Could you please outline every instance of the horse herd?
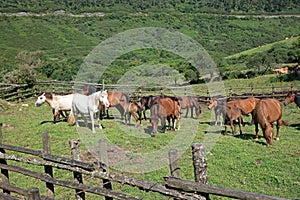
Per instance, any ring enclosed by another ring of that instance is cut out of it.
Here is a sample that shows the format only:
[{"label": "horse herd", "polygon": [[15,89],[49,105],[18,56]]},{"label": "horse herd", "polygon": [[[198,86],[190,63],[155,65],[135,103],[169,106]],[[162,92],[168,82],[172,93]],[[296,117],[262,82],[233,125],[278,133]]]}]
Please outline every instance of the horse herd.
[{"label": "horse herd", "polygon": [[[114,107],[121,113],[121,118],[125,120],[125,124],[130,123],[131,115],[135,120],[135,127],[141,125],[142,119],[147,120],[146,114],[146,110],[150,110],[150,115],[149,120],[152,126],[151,136],[155,136],[158,131],[159,120],[161,123],[161,132],[164,133],[167,128],[174,130],[180,128],[180,121],[182,109],[186,109],[186,118],[191,109],[191,117],[194,117],[193,111],[195,110],[195,118],[199,118],[201,111],[200,105],[195,97],[191,96],[167,96],[163,95],[155,96],[151,95],[143,96],[137,101],[131,101],[128,95],[122,92],[114,91],[98,91],[96,87],[89,85],[85,85],[80,93],[76,93],[65,95],[56,95],[52,93],[43,93],[38,96],[35,105],[39,106],[46,102],[51,106],[54,116],[53,123],[58,122],[61,116],[68,120],[68,124],[75,124],[79,127],[78,119],[80,114],[87,126],[87,121],[84,115],[88,115],[91,122],[92,132],[95,132],[94,123],[94,118],[97,114],[99,128],[102,128],[100,120],[106,117],[109,118],[108,107]],[[273,139],[274,134],[273,125],[275,121],[277,130],[276,139],[279,140],[279,130],[280,126],[286,124],[282,120],[282,107],[279,101],[275,99],[264,99],[252,98],[232,100],[230,101],[226,98],[210,98],[208,109],[214,109],[215,113],[215,125],[225,125],[225,134],[227,131],[226,123],[230,124],[233,136],[236,132],[236,122],[239,126],[240,134],[242,134],[243,116],[247,116],[251,114],[252,118],[251,123],[255,123],[255,130],[256,134],[255,139],[258,139],[258,123],[260,126],[264,136],[268,144],[273,145]],[[294,92],[289,92],[284,101],[285,106],[294,101],[300,108],[300,95]],[[71,111],[68,116],[67,111]]]}]

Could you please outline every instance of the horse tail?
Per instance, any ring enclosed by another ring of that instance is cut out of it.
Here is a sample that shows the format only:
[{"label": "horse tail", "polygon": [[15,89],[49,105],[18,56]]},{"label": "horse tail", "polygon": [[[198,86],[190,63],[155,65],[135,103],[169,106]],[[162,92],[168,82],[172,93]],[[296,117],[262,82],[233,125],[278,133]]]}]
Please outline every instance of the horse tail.
[{"label": "horse tail", "polygon": [[68,117],[67,121],[68,125],[69,125],[71,126],[75,124],[75,118],[73,112],[71,111]]},{"label": "horse tail", "polygon": [[288,125],[285,121],[281,120],[279,120],[279,125],[288,126]]}]

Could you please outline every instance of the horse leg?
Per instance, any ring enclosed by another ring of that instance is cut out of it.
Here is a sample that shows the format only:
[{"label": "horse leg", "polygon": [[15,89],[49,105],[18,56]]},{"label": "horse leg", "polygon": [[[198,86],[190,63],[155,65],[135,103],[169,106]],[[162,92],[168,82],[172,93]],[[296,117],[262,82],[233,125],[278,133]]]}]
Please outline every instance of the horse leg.
[{"label": "horse leg", "polygon": [[[234,124],[234,120],[232,119],[230,119],[230,124],[232,132],[232,135],[235,135],[236,129],[236,125]],[[226,125],[225,124],[225,126],[226,126]]]},{"label": "horse leg", "polygon": [[162,129],[161,130],[162,133],[165,133],[166,125],[166,118],[164,117],[162,117],[161,120]]},{"label": "horse leg", "polygon": [[242,135],[242,127],[243,121],[241,115],[239,118],[238,116],[238,121],[239,125],[240,135]]},{"label": "horse leg", "polygon": [[256,122],[254,122],[255,126],[255,134],[256,132],[255,139],[253,140],[257,141],[258,139],[258,131],[259,131],[258,127],[258,123]]},{"label": "horse leg", "polygon": [[79,127],[78,119],[77,112],[75,107],[72,107],[71,113],[73,113],[74,118],[76,127]]},{"label": "horse leg", "polygon": [[276,126],[277,131],[276,134],[276,140],[279,140],[280,139],[280,135],[279,132],[280,126],[282,122],[281,120],[278,120]]},{"label": "horse leg", "polygon": [[188,116],[189,111],[189,107],[187,105],[186,109],[186,113],[185,118],[189,117]]},{"label": "horse leg", "polygon": [[[95,132],[94,121],[94,114],[91,110],[89,113],[91,121],[92,128],[92,132],[95,133],[96,131]],[[100,123],[99,126],[100,128]]]},{"label": "horse leg", "polygon": [[[190,109],[191,107],[191,117],[192,119],[194,114],[193,113],[193,108],[195,107],[191,106]],[[195,112],[196,112],[196,111],[195,110]]]},{"label": "horse leg", "polygon": [[54,115],[53,124],[54,124],[59,121],[60,113],[60,111],[55,109],[55,111],[53,108]]}]

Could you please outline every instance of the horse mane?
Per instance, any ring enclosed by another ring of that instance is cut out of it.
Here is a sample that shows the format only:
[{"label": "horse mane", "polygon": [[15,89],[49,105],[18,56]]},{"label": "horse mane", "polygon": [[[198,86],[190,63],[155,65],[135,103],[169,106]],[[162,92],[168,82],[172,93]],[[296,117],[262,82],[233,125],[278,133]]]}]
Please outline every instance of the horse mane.
[{"label": "horse mane", "polygon": [[46,98],[49,99],[53,99],[53,94],[49,92],[45,92],[47,93],[43,93]]}]

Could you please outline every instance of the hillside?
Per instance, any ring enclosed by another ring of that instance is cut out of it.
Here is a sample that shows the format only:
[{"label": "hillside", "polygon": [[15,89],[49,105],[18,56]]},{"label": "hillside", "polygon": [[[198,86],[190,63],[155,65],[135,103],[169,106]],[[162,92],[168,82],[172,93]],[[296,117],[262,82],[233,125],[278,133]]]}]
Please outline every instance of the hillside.
[{"label": "hillside", "polygon": [[[0,46],[1,53],[0,58],[0,73],[5,74],[13,72],[5,77],[6,81],[25,83],[20,77],[6,77],[18,75],[21,69],[27,78],[31,73],[38,79],[72,80],[76,74],[84,58],[101,42],[118,33],[136,28],[147,27],[160,27],[179,32],[191,37],[204,47],[212,57],[221,71],[232,71],[236,63],[243,63],[247,61],[234,61],[223,58],[261,45],[278,41],[291,36],[299,35],[299,27],[294,24],[300,24],[300,17],[280,17],[276,18],[256,17],[240,17],[211,14],[202,14],[174,12],[170,13],[165,12],[129,13],[120,10],[116,12],[106,13],[104,16],[78,17],[67,15],[28,16],[24,17],[8,16],[0,16],[0,37],[1,41]],[[191,83],[197,83],[199,75],[191,65],[178,56],[168,52],[147,49],[133,52],[123,55],[112,63],[110,68],[105,73],[103,77],[106,83],[115,83],[130,68],[147,63],[155,64],[160,63],[170,66],[182,73],[186,80]],[[4,80],[1,76],[0,81]]]},{"label": "hillside", "polygon": [[0,0],[0,12],[17,12],[21,11],[42,12],[48,12],[62,9],[71,12],[93,12],[97,11],[108,12],[137,12],[141,11],[145,12],[167,12],[196,13],[217,13],[254,14],[267,14],[271,13],[276,14],[281,13],[288,14],[286,13],[292,14],[299,13],[300,7],[299,1],[295,0],[243,0],[237,1],[205,0],[169,0],[159,1],[151,0],[153,1],[145,0],[115,0],[117,1],[105,0],[98,1],[92,0],[79,1],[71,0],[48,0],[42,1],[24,0],[20,1],[12,0]]}]

